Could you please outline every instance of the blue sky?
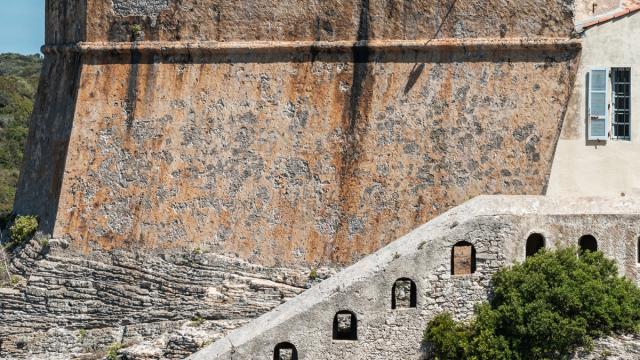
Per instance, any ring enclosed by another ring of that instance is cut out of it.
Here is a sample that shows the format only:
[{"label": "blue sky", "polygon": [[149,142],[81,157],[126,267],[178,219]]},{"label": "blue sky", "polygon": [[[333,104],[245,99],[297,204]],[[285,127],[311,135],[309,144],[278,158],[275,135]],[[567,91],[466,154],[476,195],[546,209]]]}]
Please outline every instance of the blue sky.
[{"label": "blue sky", "polygon": [[39,53],[40,46],[44,45],[44,14],[45,0],[0,0],[0,53],[9,52],[28,54]]}]

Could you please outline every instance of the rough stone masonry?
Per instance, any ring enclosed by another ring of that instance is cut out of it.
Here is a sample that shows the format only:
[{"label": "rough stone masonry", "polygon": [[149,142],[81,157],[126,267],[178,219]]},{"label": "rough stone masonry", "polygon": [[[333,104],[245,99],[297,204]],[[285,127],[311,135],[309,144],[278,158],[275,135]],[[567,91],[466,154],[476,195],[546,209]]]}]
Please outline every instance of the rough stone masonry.
[{"label": "rough stone masonry", "polygon": [[[186,1],[67,0],[47,2],[47,33],[44,69],[35,107],[14,211],[39,216],[42,232],[54,235],[50,250],[38,250],[35,243],[14,256],[12,270],[24,279],[14,288],[0,292],[0,356],[21,358],[101,351],[111,343],[141,343],[157,357],[180,357],[302,291],[318,271],[324,276],[371,253],[433,217],[479,194],[543,194],[575,73],[580,42],[573,39],[573,2],[568,0],[536,1],[397,1],[391,0],[309,1]],[[196,336],[190,323],[211,325],[207,336]]]},{"label": "rough stone masonry", "polygon": [[[618,264],[621,274],[640,284],[637,262],[638,237],[640,233],[638,207],[640,203],[637,199],[601,198],[551,198],[539,196],[480,196],[447,212],[334,276],[188,358],[192,360],[272,360],[279,344],[286,343],[296,350],[299,359],[315,360],[350,359],[356,360],[425,359],[425,347],[421,340],[428,321],[441,312],[448,312],[462,320],[471,318],[475,304],[486,300],[490,294],[491,276],[501,267],[524,259],[527,240],[531,234],[543,235],[545,248],[552,249],[576,245],[581,237],[588,234],[595,238],[599,250]],[[604,358],[637,359],[640,352],[640,342],[636,336],[600,340],[595,355],[575,354],[577,359],[591,359],[598,354]],[[414,282],[416,303],[405,308],[393,307],[394,283],[403,278]],[[470,272],[456,273],[457,247],[474,247],[476,254],[466,253],[465,257],[476,260],[477,267]],[[342,325],[357,333],[345,339],[335,333]],[[349,322],[340,322],[343,311],[349,311]]]}]

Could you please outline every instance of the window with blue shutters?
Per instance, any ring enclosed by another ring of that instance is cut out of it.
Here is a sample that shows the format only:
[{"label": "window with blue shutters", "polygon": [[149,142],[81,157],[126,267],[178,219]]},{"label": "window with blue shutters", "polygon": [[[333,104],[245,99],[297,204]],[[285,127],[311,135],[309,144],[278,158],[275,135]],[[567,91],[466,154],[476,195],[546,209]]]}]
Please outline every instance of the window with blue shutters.
[{"label": "window with blue shutters", "polygon": [[588,140],[606,140],[608,136],[608,110],[607,99],[608,77],[608,70],[605,68],[595,68],[590,71],[589,82],[589,97],[588,133]]}]

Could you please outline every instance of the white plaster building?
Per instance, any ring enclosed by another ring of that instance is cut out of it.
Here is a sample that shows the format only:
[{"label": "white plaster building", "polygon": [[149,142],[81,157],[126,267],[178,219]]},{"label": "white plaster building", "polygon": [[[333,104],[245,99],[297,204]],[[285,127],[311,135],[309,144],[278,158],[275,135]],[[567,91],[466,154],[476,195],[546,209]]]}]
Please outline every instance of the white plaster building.
[{"label": "white plaster building", "polygon": [[582,37],[582,54],[573,92],[565,118],[552,167],[547,195],[562,196],[640,196],[640,82],[640,4],[632,4],[594,18],[588,18],[576,26]]}]

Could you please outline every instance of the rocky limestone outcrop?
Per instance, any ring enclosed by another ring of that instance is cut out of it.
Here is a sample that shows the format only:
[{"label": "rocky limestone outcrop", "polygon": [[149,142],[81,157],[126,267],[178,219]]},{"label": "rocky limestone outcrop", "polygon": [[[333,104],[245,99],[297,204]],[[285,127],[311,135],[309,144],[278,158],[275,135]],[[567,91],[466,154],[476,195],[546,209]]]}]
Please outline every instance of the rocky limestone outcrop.
[{"label": "rocky limestone outcrop", "polygon": [[635,360],[640,359],[640,335],[616,335],[595,340],[593,351],[579,351],[573,356],[572,360],[605,360]]},{"label": "rocky limestone outcrop", "polygon": [[148,358],[179,359],[187,356],[206,344],[301,292],[313,282],[310,277],[318,280],[329,275],[329,269],[281,268],[266,268],[250,264],[237,258],[206,253],[199,251],[149,254],[143,251],[137,252],[116,251],[85,254],[70,250],[66,241],[39,236],[13,254],[9,268],[14,282],[0,289],[0,359],[63,359],[104,354],[110,348],[124,347],[123,353],[129,353],[128,358]]}]

